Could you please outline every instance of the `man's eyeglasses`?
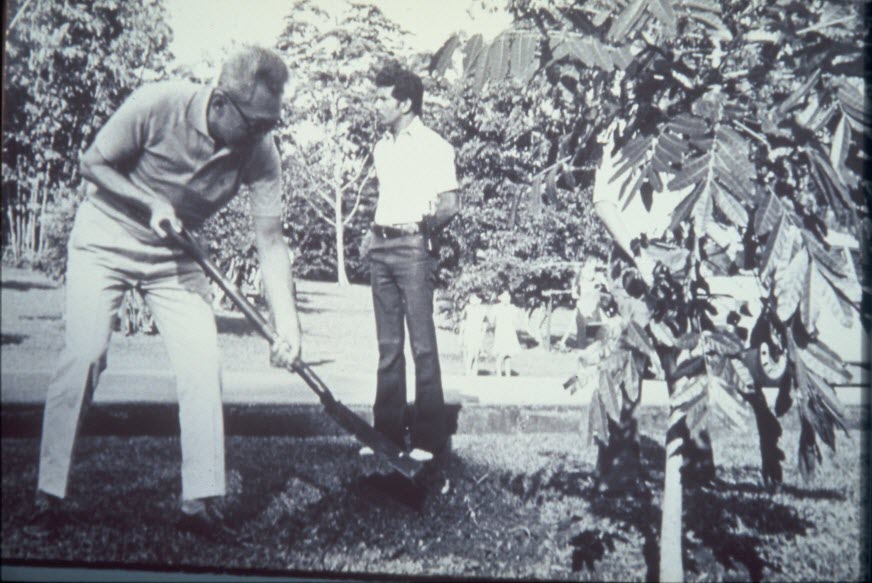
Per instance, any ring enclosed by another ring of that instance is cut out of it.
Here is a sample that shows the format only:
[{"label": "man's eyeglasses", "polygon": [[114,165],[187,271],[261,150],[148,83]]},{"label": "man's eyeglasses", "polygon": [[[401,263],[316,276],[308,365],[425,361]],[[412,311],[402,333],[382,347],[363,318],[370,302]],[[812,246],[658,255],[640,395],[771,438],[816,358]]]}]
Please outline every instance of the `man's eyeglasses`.
[{"label": "man's eyeglasses", "polygon": [[281,122],[281,118],[269,119],[253,119],[246,115],[232,97],[227,92],[221,92],[234,107],[245,125],[246,132],[250,134],[265,134],[276,128]]}]

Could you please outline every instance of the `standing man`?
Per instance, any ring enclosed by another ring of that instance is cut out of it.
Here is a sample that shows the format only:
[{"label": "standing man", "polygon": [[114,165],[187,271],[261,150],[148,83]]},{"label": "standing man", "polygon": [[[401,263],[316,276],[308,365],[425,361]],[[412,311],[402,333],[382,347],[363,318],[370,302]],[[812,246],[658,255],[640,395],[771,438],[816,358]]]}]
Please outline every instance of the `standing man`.
[{"label": "standing man", "polygon": [[290,286],[290,265],[282,231],[282,197],[280,159],[271,131],[280,121],[284,86],[288,78],[287,68],[277,53],[257,47],[246,47],[231,56],[223,66],[216,88],[174,81],[147,85],[135,91],[108,120],[80,161],[82,174],[90,183],[89,195],[78,210],[68,246],[66,293],[66,344],[46,395],[37,494],[38,513],[32,527],[51,532],[67,515],[63,510],[78,424],[105,367],[112,321],[127,287],[138,286],[151,309],[176,374],[181,433],[182,485],[179,527],[209,536],[223,528],[211,501],[225,494],[225,463],[221,385],[216,328],[207,279],[197,264],[169,240],[164,229],[196,228],[237,194],[242,183],[250,186],[252,218],[263,278],[276,327],[282,340],[271,347],[272,364],[287,367],[300,356],[300,325]]},{"label": "standing man", "polygon": [[[377,111],[388,132],[374,147],[374,164],[379,183],[379,198],[372,228],[365,241],[369,248],[372,291],[379,349],[376,398],[373,410],[375,428],[406,450],[405,429],[410,426],[410,458],[426,462],[448,451],[449,443],[433,313],[433,300],[436,260],[433,244],[434,237],[456,214],[459,209],[453,147],[421,122],[423,82],[416,74],[394,65],[380,70],[375,78]],[[416,394],[413,416],[407,414],[406,379],[404,349],[407,325],[415,364]],[[361,455],[371,454],[370,448],[362,448]]]}]

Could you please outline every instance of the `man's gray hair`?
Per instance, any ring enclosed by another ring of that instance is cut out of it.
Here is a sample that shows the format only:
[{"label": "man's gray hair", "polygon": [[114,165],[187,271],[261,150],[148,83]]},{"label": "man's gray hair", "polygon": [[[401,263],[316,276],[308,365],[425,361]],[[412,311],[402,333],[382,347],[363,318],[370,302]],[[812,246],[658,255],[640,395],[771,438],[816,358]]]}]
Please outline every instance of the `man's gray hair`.
[{"label": "man's gray hair", "polygon": [[247,101],[251,98],[257,84],[263,85],[269,92],[276,96],[280,96],[288,79],[289,73],[286,65],[280,56],[272,50],[252,45],[247,45],[230,55],[223,65],[218,81],[218,87],[228,91]]}]

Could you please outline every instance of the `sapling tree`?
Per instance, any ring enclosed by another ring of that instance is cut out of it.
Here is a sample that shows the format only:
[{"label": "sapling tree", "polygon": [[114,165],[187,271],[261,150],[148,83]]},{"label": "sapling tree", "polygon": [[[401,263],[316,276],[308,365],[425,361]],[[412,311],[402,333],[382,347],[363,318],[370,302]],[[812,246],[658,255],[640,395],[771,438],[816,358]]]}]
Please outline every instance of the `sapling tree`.
[{"label": "sapling tree", "polygon": [[[283,159],[285,184],[294,202],[304,201],[308,217],[304,223],[309,228],[319,223],[332,229],[330,245],[333,249],[338,283],[345,286],[349,282],[346,270],[346,236],[351,233],[353,222],[362,209],[373,211],[374,172],[370,150],[379,136],[377,121],[371,106],[373,87],[371,77],[377,67],[397,58],[402,32],[374,6],[350,4],[336,11],[329,11],[312,2],[298,2],[288,14],[285,28],[276,46],[286,60],[291,72],[285,125],[278,134]],[[362,233],[356,231],[355,243]]]},{"label": "sapling tree", "polygon": [[[863,199],[870,187],[860,176],[867,122],[861,76],[863,23],[861,2],[748,1],[722,4],[711,0],[640,0],[578,3],[555,0],[519,0],[509,3],[518,24],[489,43],[466,43],[466,79],[478,89],[514,76],[529,79],[540,76],[575,93],[579,100],[600,86],[614,89],[589,96],[610,102],[611,116],[576,123],[595,126],[583,148],[616,119],[623,127],[617,137],[621,202],[640,197],[646,207],[665,192],[687,192],[672,211],[669,228],[663,237],[636,240],[657,263],[651,286],[641,284],[631,261],[616,261],[612,276],[623,285],[613,291],[643,308],[615,320],[608,334],[587,354],[597,366],[589,423],[598,438],[608,440],[608,420],[619,420],[625,400],[637,401],[641,378],[650,367],[663,369],[670,397],[660,549],[660,579],[682,580],[682,458],[685,439],[703,431],[715,413],[739,428],[745,424],[747,403],[751,403],[760,431],[764,482],[781,482],[780,426],[762,396],[762,386],[774,381],[779,389],[774,412],[781,416],[793,407],[800,418],[799,470],[808,477],[822,459],[819,440],[834,450],[837,429],[845,430],[845,415],[833,388],[851,378],[841,357],[821,340],[819,327],[828,319],[869,328],[868,302],[856,276],[852,257],[842,255],[832,244],[832,230],[847,232],[860,241],[861,254],[868,250],[869,222]],[[710,281],[716,277],[739,274],[752,276],[761,290],[760,308],[750,326],[742,327],[738,311],[719,315]],[[449,41],[438,56],[444,63],[460,43]],[[575,83],[582,72],[591,72],[601,85]],[[725,230],[733,235],[731,243],[714,235]]]}]

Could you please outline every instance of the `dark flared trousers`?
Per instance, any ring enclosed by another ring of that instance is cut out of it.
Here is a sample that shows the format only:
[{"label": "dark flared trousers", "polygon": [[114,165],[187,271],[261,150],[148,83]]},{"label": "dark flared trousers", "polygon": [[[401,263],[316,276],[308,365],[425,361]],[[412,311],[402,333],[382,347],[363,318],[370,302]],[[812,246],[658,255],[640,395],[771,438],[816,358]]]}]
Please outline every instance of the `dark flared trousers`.
[{"label": "dark flared trousers", "polygon": [[[404,446],[405,426],[410,425],[411,446],[434,452],[439,451],[447,441],[444,400],[433,313],[433,298],[436,264],[419,234],[374,242],[370,255],[371,284],[379,350],[376,399],[373,410],[375,428],[400,446]],[[404,350],[406,325],[408,330],[415,367],[415,405],[411,417],[407,409],[406,373]]]}]

